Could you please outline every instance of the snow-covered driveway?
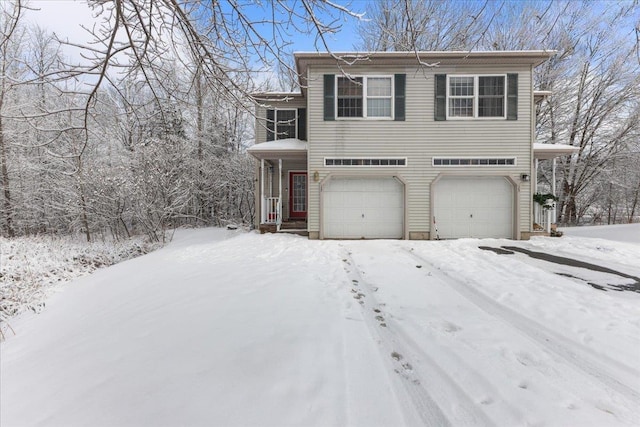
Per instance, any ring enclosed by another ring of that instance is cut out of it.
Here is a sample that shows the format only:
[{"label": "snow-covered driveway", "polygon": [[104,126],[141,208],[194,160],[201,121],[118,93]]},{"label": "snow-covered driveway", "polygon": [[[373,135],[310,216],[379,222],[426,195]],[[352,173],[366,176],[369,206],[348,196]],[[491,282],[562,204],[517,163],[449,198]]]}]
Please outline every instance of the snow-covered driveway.
[{"label": "snow-covered driveway", "polygon": [[327,426],[592,425],[597,426],[640,425],[640,373],[637,364],[640,348],[640,293],[597,290],[592,284],[612,286],[633,284],[631,278],[538,260],[519,252],[502,255],[478,247],[516,246],[597,264],[633,277],[640,277],[640,245],[582,238],[536,239],[526,243],[501,240],[464,240],[441,242],[382,241],[311,241],[296,236],[235,234],[220,230],[184,230],[173,243],[160,251],[111,267],[76,281],[51,300],[43,314],[22,316],[11,323],[17,334],[1,344],[0,425],[87,426],[231,425],[246,426]]}]

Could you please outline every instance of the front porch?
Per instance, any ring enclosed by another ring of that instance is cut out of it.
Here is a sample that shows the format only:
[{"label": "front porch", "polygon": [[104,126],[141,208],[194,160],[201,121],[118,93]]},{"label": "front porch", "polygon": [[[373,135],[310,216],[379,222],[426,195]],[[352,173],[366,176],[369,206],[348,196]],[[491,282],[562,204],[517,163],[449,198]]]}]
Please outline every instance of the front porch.
[{"label": "front porch", "polygon": [[269,223],[260,224],[259,227],[261,234],[268,233],[284,233],[295,234],[303,236],[308,236],[307,222],[300,220],[284,220],[280,225],[279,230],[276,223],[271,224]]},{"label": "front porch", "polygon": [[[545,194],[551,194],[557,197],[556,182],[556,158],[563,156],[569,156],[579,151],[579,147],[561,144],[550,144],[534,143],[533,151],[534,155],[534,175],[533,190],[534,194],[545,192]],[[538,203],[533,202],[533,216],[534,220],[533,233],[536,234],[549,236],[554,234],[556,230],[557,214],[555,201],[551,201],[549,207],[544,207]],[[539,160],[547,161],[551,160],[551,175],[550,184],[542,188],[539,182]]]},{"label": "front porch", "polygon": [[290,232],[298,234],[307,235],[307,153],[306,142],[295,139],[284,139],[257,144],[249,148],[248,152],[259,161],[256,174],[258,183],[259,193],[256,198],[256,204],[257,210],[260,214],[256,226],[262,233],[269,232]]}]

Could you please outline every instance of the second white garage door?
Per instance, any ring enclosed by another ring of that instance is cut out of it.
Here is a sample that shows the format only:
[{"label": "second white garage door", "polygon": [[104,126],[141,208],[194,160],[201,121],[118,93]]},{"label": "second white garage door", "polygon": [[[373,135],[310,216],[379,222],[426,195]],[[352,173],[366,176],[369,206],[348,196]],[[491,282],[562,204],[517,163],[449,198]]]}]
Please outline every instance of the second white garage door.
[{"label": "second white garage door", "polygon": [[403,238],[404,205],[403,184],[393,177],[378,177],[376,178],[333,178],[323,187],[323,234],[325,238],[352,239]]},{"label": "second white garage door", "polygon": [[[435,184],[433,203],[434,203],[434,215],[438,234],[440,238],[463,238],[467,237],[482,238],[513,238],[513,230],[514,206],[513,199],[513,186],[505,177],[444,177]],[[431,230],[434,235],[436,230]]]}]

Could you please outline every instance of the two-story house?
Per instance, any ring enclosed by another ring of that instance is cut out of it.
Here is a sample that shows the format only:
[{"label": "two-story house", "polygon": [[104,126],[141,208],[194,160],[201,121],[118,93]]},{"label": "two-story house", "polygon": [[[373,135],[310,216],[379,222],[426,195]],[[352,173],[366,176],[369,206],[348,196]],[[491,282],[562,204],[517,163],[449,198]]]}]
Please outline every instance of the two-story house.
[{"label": "two-story house", "polygon": [[296,53],[294,57],[302,88],[299,93],[257,93],[256,144],[247,150],[259,161],[256,170],[257,227],[274,231],[291,224],[306,231],[311,239],[345,239],[378,238],[423,239],[477,237],[527,239],[533,232],[532,205],[534,158],[535,97],[532,78],[533,69],[554,55],[549,51],[498,51],[494,52],[388,52],[361,54]]}]

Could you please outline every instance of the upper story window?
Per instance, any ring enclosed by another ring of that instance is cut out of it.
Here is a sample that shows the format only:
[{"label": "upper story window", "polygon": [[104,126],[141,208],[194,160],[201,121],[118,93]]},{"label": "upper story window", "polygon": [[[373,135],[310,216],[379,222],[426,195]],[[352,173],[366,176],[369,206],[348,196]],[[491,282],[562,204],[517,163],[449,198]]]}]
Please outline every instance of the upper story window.
[{"label": "upper story window", "polygon": [[337,77],[337,117],[363,117],[363,78],[361,77],[352,78],[350,79],[346,77]]},{"label": "upper story window", "polygon": [[337,76],[336,110],[338,118],[351,118],[355,117],[366,118],[393,118],[392,106],[393,94],[392,76],[372,76],[350,77]]},{"label": "upper story window", "polygon": [[293,109],[276,109],[275,112],[276,134],[276,139],[280,139],[295,138],[297,134],[296,132],[297,116],[297,110]]},{"label": "upper story window", "polygon": [[478,76],[465,76],[451,75],[447,77],[447,118],[506,118],[506,88],[505,83],[506,79],[506,75]]},{"label": "upper story window", "polygon": [[266,141],[272,141],[278,139],[296,138],[302,140],[306,140],[306,108],[285,108],[281,109],[266,109]]}]

